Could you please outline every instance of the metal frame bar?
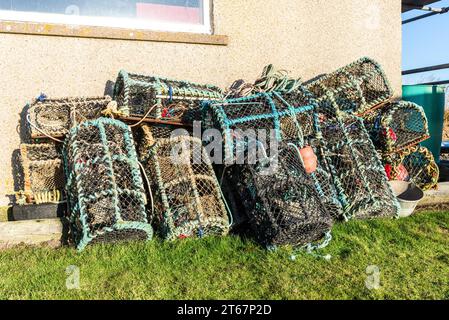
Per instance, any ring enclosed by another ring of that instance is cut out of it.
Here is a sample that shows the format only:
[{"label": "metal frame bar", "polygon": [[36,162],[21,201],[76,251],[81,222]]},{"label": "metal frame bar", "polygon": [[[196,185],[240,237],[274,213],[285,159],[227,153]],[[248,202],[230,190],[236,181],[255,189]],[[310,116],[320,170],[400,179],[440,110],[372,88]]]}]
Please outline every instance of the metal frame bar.
[{"label": "metal frame bar", "polygon": [[410,23],[416,21],[433,16],[435,15],[448,13],[449,11],[449,7],[439,8],[435,8],[427,6],[412,6],[416,9],[426,11],[430,11],[429,13],[421,15],[402,21],[402,25]]},{"label": "metal frame bar", "polygon": [[445,63],[447,64],[443,64],[432,66],[426,67],[413,69],[407,70],[402,72],[402,75],[407,75],[432,71],[440,70],[445,69],[449,69],[449,63]]},{"label": "metal frame bar", "polygon": [[[402,75],[408,75],[420,73],[445,69],[449,69],[449,63],[445,63],[447,64],[443,64],[432,66],[426,67],[413,69],[407,70],[402,72]],[[420,84],[424,85],[440,85],[449,84],[449,80],[440,80],[442,81],[438,81],[423,83]]]}]

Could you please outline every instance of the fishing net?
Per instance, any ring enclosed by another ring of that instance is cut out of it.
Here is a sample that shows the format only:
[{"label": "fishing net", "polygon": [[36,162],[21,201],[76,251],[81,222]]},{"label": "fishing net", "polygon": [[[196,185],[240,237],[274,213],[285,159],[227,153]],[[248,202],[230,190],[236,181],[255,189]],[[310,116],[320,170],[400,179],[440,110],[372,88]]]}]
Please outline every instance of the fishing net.
[{"label": "fishing net", "polygon": [[230,222],[223,197],[209,158],[200,140],[187,135],[169,136],[169,128],[144,126],[139,129],[138,140],[140,157],[150,182],[151,190],[155,191],[155,197],[151,217],[152,221],[164,239],[171,240],[190,237],[202,237],[210,235],[226,235],[229,229]]},{"label": "fishing net", "polygon": [[60,148],[55,144],[23,144],[20,146],[21,160],[24,177],[24,194],[28,203],[37,203],[37,204],[61,201],[64,197],[65,180],[63,171],[62,154]]},{"label": "fishing net", "polygon": [[261,159],[256,165],[236,165],[229,168],[229,173],[238,177],[238,183],[234,184],[235,192],[243,196],[243,203],[249,219],[249,225],[256,240],[261,243],[268,246],[287,245],[299,246],[309,244],[322,239],[329,234],[333,223],[333,219],[324,201],[323,193],[317,186],[316,181],[312,175],[306,173],[301,158],[299,148],[292,143],[288,144],[281,143],[278,156],[274,158]]},{"label": "fishing net", "polygon": [[71,128],[85,121],[96,119],[102,116],[102,112],[112,100],[108,95],[104,97],[72,98],[46,99],[42,101],[39,100],[30,106],[29,112],[27,118],[31,134],[31,138],[48,138],[48,136],[57,138],[64,137]]},{"label": "fishing net", "polygon": [[146,198],[134,144],[130,129],[122,122],[110,119],[101,118],[85,122],[70,131],[64,145],[64,158],[67,181],[67,187],[73,236],[79,250],[84,249],[87,244],[97,242],[113,242],[123,240],[152,239],[152,228],[148,223],[145,209],[146,203]]},{"label": "fishing net", "polygon": [[403,149],[417,144],[429,138],[428,125],[426,116],[422,107],[416,104],[409,102],[401,101],[386,104],[385,106],[368,115],[365,119],[364,123],[377,149],[382,153],[390,153],[397,152]]},{"label": "fishing net", "polygon": [[[240,179],[245,179],[240,176],[238,164],[254,164],[256,158],[267,158],[278,152],[278,144],[292,142],[300,147],[298,148],[311,147],[318,158],[317,169],[310,176],[322,196],[327,211],[335,217],[341,216],[342,210],[328,170],[326,168],[323,150],[323,143],[319,130],[317,117],[315,110],[317,105],[308,92],[301,87],[293,93],[288,95],[288,102],[278,93],[261,93],[248,97],[227,100],[223,103],[209,103],[204,105],[204,114],[203,129],[214,128],[219,130],[223,138],[223,144],[225,159],[225,164],[230,170],[221,170],[226,184],[232,186],[240,183]],[[245,197],[241,195],[236,195],[236,202],[246,202]],[[205,134],[205,143],[211,142]]]},{"label": "fishing net", "polygon": [[379,156],[364,126],[361,118],[337,110],[320,108],[318,116],[322,134],[325,142],[324,149],[324,157],[331,174],[341,202],[344,208],[344,215],[346,219],[355,218],[362,219],[376,217],[388,217],[397,216],[399,205],[387,181],[386,175]]},{"label": "fishing net", "polygon": [[369,58],[363,58],[332,73],[322,76],[307,83],[306,87],[316,96],[319,104],[330,103],[336,108],[352,114],[362,115],[370,110],[374,109],[392,97],[393,93],[392,89],[382,69],[378,63]]},{"label": "fishing net", "polygon": [[[114,88],[114,99],[118,104],[118,111],[124,116],[145,117],[163,120],[187,123],[201,119],[200,105],[202,100],[221,100],[223,97],[222,89],[214,86],[197,84],[185,81],[179,81],[156,77],[128,73],[122,70],[120,72]],[[148,114],[147,114],[153,106],[157,106]]]},{"label": "fishing net", "polygon": [[427,148],[416,145],[418,146],[413,146],[394,154],[386,155],[383,159],[387,175],[390,180],[410,181],[420,188],[425,191],[436,187],[439,179],[439,169],[431,152]]}]

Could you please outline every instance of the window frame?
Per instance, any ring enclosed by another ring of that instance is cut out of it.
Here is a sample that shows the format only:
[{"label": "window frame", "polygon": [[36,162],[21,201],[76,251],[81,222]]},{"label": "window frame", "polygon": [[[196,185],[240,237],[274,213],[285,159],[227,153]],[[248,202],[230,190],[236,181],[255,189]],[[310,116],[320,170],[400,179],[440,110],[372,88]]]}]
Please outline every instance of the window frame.
[{"label": "window frame", "polygon": [[16,23],[31,23],[60,25],[67,26],[72,28],[77,27],[94,27],[134,30],[153,32],[169,32],[190,33],[212,35],[212,9],[211,0],[202,0],[203,17],[204,21],[202,25],[198,25],[175,22],[147,21],[130,18],[108,17],[99,17],[75,15],[44,13],[4,10],[0,10],[0,21],[8,21]]}]

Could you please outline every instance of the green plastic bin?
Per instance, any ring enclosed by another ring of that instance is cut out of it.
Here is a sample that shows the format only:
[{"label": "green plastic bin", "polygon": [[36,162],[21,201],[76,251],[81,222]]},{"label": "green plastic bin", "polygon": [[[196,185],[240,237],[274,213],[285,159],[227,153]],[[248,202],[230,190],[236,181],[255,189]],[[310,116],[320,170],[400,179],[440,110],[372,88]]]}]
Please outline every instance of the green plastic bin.
[{"label": "green plastic bin", "polygon": [[430,138],[422,143],[421,144],[432,152],[436,161],[439,163],[441,150],[443,126],[444,124],[445,100],[445,86],[420,85],[403,85],[403,100],[410,101],[422,106],[428,119]]}]

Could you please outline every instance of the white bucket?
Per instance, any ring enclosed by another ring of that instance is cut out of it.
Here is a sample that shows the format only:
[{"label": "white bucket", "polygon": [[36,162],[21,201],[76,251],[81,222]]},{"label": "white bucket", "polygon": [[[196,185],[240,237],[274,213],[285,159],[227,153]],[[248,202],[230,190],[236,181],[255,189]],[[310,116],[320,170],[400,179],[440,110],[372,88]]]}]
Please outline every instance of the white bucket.
[{"label": "white bucket", "polygon": [[400,181],[391,181],[389,182],[398,201],[401,207],[399,214],[400,218],[408,217],[414,212],[419,202],[424,196],[423,191],[410,182]]}]

